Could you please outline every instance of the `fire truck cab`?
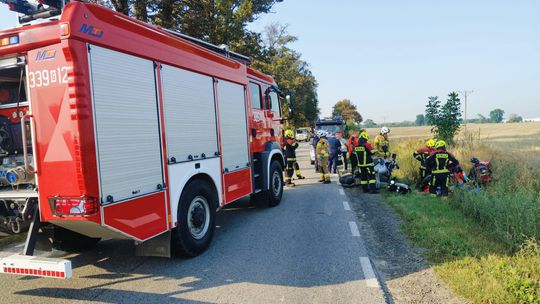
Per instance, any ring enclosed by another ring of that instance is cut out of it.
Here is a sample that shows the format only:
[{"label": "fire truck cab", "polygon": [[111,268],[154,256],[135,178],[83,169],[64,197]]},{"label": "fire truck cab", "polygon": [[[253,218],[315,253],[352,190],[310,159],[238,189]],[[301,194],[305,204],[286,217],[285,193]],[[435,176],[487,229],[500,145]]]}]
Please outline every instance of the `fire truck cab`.
[{"label": "fire truck cab", "polygon": [[[47,266],[31,257],[34,247],[68,249],[74,246],[90,246],[103,238],[126,238],[136,241],[138,255],[169,256],[173,254],[196,256],[208,247],[213,237],[215,214],[218,209],[241,198],[250,196],[265,200],[271,207],[279,204],[283,191],[283,120],[280,99],[282,95],[272,77],[251,69],[247,57],[184,35],[147,24],[94,4],[70,2],[57,13],[48,13],[49,20],[0,31],[0,215],[6,226],[16,232],[30,225],[24,255],[1,259],[0,272],[65,278],[71,275],[70,261],[60,260]],[[9,8],[26,7],[23,0],[4,0],[18,5]]]}]

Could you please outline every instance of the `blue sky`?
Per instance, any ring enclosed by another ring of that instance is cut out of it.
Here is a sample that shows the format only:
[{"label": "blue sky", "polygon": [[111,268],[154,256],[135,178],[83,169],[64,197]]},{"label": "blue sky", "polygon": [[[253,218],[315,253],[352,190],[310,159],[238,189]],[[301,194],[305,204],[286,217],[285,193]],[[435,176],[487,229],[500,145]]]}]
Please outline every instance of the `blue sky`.
[{"label": "blue sky", "polygon": [[[469,99],[469,117],[475,117],[478,112],[487,115],[493,108],[502,108],[507,114],[514,113],[530,118],[540,117],[540,17],[540,1],[532,0],[510,1],[505,0],[477,1],[389,0],[312,1],[287,0],[273,7],[273,13],[260,17],[250,28],[261,31],[268,23],[277,22],[289,25],[289,32],[300,39],[291,46],[302,53],[305,60],[309,62],[319,83],[318,93],[322,114],[328,115],[334,102],[344,98],[351,99],[365,118],[371,118],[377,122],[390,121],[413,120],[416,114],[423,113],[428,96],[437,95],[444,99],[451,90],[474,90]],[[0,8],[0,29],[13,25],[14,17],[3,4]]]}]

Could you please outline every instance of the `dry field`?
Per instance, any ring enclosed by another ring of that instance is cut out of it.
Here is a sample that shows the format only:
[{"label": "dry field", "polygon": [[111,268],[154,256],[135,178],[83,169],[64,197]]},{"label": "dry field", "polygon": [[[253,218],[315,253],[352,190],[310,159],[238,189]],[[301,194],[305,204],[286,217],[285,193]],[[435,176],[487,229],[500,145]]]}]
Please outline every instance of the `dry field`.
[{"label": "dry field", "polygon": [[[540,122],[530,122],[526,123],[510,123],[488,124],[469,124],[461,129],[458,139],[468,139],[481,140],[483,144],[489,145],[498,150],[527,152],[531,152],[540,156]],[[421,127],[399,127],[391,128],[390,139],[428,139],[431,135],[429,126],[423,126]],[[372,138],[379,132],[379,128],[369,128],[368,131]]]}]

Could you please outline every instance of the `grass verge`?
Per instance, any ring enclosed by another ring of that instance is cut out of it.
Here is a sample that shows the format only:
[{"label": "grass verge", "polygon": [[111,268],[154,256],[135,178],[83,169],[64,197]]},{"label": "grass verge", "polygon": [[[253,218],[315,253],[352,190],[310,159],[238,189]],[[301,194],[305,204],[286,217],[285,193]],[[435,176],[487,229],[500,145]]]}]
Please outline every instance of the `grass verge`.
[{"label": "grass verge", "polygon": [[22,233],[20,234],[10,235],[3,237],[0,238],[0,249],[5,247],[11,244],[20,242],[24,242],[27,234],[26,233]]},{"label": "grass verge", "polygon": [[436,264],[434,268],[438,275],[457,293],[475,303],[533,303],[540,304],[540,249],[537,242],[533,240],[525,241],[521,247],[516,251],[503,242],[495,231],[486,229],[478,222],[471,218],[467,217],[457,208],[452,207],[447,201],[420,194],[413,194],[405,196],[386,195],[385,199],[401,216],[403,220],[402,228],[412,241],[421,247],[426,248],[426,256],[429,261]]}]

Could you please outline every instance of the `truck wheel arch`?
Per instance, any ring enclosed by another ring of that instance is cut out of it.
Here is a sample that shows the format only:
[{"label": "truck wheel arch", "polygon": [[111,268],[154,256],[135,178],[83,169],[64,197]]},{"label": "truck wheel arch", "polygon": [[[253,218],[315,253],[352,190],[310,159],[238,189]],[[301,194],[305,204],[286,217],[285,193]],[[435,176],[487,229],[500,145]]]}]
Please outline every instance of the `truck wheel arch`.
[{"label": "truck wheel arch", "polygon": [[[178,224],[177,212],[182,194],[185,192],[187,186],[193,181],[199,179],[210,185],[218,198],[218,208],[222,203],[223,198],[221,189],[222,189],[220,172],[211,166],[207,167],[201,163],[201,167],[198,169],[194,169],[193,163],[186,163],[186,165],[179,164],[173,166],[181,166],[176,171],[173,178],[169,177],[171,181],[175,180],[175,183],[169,185],[170,191],[169,195],[170,199],[170,213],[172,217],[172,229]],[[219,162],[216,162],[215,167],[219,166]],[[171,170],[168,171],[171,175]]]},{"label": "truck wheel arch", "polygon": [[285,164],[283,155],[282,150],[279,144],[275,142],[268,142],[266,145],[265,150],[262,154],[263,167],[264,189],[262,190],[269,190],[269,180],[270,168],[272,161],[277,160],[283,168],[285,168]]}]

